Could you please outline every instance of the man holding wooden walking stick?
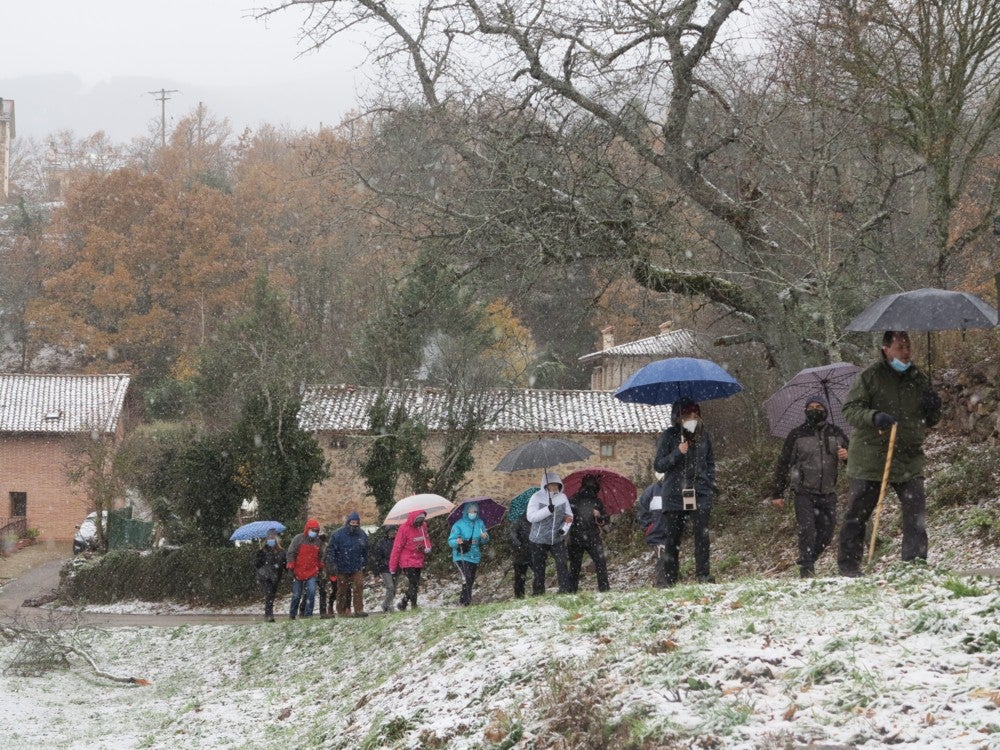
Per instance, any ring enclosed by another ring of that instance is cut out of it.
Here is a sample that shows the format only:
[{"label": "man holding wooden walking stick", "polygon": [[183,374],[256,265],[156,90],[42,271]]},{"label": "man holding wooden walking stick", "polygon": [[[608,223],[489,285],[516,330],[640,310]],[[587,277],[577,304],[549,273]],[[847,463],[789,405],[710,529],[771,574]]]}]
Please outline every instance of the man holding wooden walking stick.
[{"label": "man holding wooden walking stick", "polygon": [[[900,500],[903,525],[901,557],[904,561],[926,560],[928,545],[926,529],[926,501],[923,476],[924,456],[922,445],[928,427],[933,427],[940,419],[941,402],[927,375],[912,363],[909,335],[904,331],[886,331],[883,337],[880,360],[859,374],[849,392],[843,408],[844,417],[855,429],[851,438],[846,472],[850,482],[850,495],[839,538],[838,566],[841,576],[860,577],[866,525],[876,507],[880,507],[888,484],[892,486]],[[876,512],[873,540],[877,530],[878,516]]]}]

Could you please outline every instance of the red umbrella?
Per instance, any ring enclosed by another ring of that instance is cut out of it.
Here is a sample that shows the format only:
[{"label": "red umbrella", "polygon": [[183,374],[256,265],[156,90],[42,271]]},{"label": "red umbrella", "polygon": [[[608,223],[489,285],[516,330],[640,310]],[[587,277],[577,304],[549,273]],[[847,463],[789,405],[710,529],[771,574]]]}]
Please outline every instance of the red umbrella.
[{"label": "red umbrella", "polygon": [[580,489],[583,478],[588,475],[593,475],[599,478],[600,484],[598,496],[610,516],[621,513],[633,507],[636,501],[638,492],[635,484],[626,477],[612,470],[601,468],[584,468],[573,472],[563,479],[563,491],[570,499]]}]

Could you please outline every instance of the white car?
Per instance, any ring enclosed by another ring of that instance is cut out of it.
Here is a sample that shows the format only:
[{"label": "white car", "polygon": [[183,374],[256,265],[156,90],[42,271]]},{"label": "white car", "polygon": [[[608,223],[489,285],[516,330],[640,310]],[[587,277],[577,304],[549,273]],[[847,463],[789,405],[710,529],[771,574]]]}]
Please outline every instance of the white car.
[{"label": "white car", "polygon": [[[97,512],[92,512],[86,516],[84,520],[77,528],[77,532],[73,541],[73,553],[78,554],[88,549],[92,549],[96,543],[97,528],[96,524]],[[102,511],[102,516],[105,533],[107,530],[107,511]]]}]

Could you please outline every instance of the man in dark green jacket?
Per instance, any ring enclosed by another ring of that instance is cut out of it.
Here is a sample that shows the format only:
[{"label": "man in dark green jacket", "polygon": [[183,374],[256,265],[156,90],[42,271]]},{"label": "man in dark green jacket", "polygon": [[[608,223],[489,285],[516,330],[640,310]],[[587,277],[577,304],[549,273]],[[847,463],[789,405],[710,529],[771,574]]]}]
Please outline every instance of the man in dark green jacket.
[{"label": "man in dark green jacket", "polygon": [[860,577],[866,525],[876,505],[884,472],[891,426],[896,424],[896,434],[889,480],[900,501],[903,524],[901,557],[905,561],[926,559],[928,546],[926,527],[926,502],[923,477],[924,459],[922,444],[928,428],[939,422],[941,402],[928,377],[911,362],[910,336],[904,331],[887,331],[883,337],[880,361],[867,368],[855,380],[843,408],[844,417],[856,429],[851,439],[846,472],[850,480],[850,497],[840,534],[838,564],[841,575]]}]

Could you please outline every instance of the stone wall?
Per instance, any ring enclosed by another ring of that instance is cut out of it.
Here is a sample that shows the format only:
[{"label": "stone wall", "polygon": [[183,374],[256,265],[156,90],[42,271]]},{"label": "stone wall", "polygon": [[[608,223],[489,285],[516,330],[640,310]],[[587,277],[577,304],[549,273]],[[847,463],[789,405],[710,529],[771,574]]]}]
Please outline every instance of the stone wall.
[{"label": "stone wall", "polygon": [[[358,510],[365,525],[380,522],[372,497],[366,495],[366,487],[357,469],[371,438],[319,432],[317,438],[329,462],[330,477],[314,488],[310,498],[308,514],[324,524],[340,524],[349,511]],[[534,438],[525,434],[488,433],[481,436],[474,455],[476,464],[467,476],[468,486],[460,492],[460,497],[489,496],[504,504],[522,491],[538,484],[542,470],[534,470],[509,473],[495,471],[494,467],[507,452]],[[650,482],[657,435],[615,435],[568,434],[558,436],[579,442],[595,454],[587,461],[553,467],[562,477],[582,467],[602,467],[616,471],[630,478],[641,488]],[[426,453],[436,456],[443,441],[443,435],[430,435]],[[413,493],[401,482],[397,489],[397,499]],[[602,444],[609,447],[614,455],[601,457]],[[431,458],[432,466],[437,460]]]},{"label": "stone wall", "polygon": [[994,445],[1000,443],[1000,364],[989,363],[958,369],[950,369],[934,375],[934,379],[943,401],[942,425],[955,430],[973,442],[987,442]]}]

